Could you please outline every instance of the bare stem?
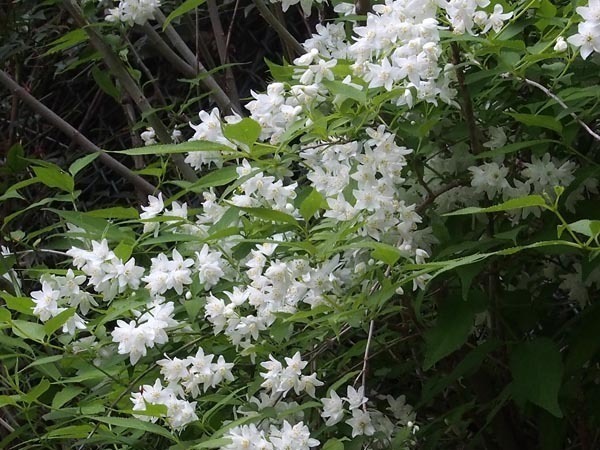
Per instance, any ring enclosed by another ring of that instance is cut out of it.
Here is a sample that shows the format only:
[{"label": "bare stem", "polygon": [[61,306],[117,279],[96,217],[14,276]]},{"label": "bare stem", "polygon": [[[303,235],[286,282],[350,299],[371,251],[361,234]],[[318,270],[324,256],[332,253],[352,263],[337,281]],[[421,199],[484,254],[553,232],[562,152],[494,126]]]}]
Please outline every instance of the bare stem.
[{"label": "bare stem", "polygon": [[151,184],[106,153],[89,140],[76,129],[30,94],[25,89],[20,86],[7,74],[0,69],[0,83],[10,90],[13,94],[19,97],[33,110],[39,114],[50,123],[68,136],[75,142],[85,151],[89,153],[99,153],[98,159],[104,164],[129,181],[140,191],[146,195],[149,195],[157,192],[157,188]]},{"label": "bare stem", "polygon": [[291,47],[297,55],[301,55],[307,52],[305,50],[300,44],[272,13],[263,0],[253,0],[253,2],[263,17],[273,28],[284,42],[291,46]]},{"label": "bare stem", "polygon": [[[529,79],[523,78],[522,80],[527,84],[536,88],[542,91],[548,96],[554,100],[563,108],[567,110],[569,109],[568,105],[559,97],[553,93],[547,88],[539,83]],[[585,129],[587,133],[595,139],[595,140],[600,141],[600,135],[595,132],[573,112],[570,112],[569,115]]]},{"label": "bare stem", "polygon": [[[166,127],[160,119],[155,113],[151,105],[137,84],[131,76],[122,61],[104,41],[94,28],[90,27],[79,6],[72,0],[63,0],[64,6],[71,15],[78,26],[84,29],[89,38],[92,45],[101,55],[104,61],[114,75],[120,82],[125,91],[137,106],[142,113],[146,114],[148,121],[156,133],[161,142],[170,144],[171,140],[170,134]],[[196,181],[197,177],[195,172],[184,160],[183,156],[179,154],[173,154],[172,159],[183,175],[189,181]]]}]

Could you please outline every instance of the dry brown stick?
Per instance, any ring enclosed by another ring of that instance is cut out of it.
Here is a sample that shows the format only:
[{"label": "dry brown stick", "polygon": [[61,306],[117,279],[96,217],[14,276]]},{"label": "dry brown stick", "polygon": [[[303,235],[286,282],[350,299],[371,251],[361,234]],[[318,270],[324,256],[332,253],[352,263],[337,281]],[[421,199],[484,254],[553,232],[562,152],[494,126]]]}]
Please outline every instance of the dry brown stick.
[{"label": "dry brown stick", "polygon": [[[197,72],[204,75],[201,81],[205,88],[210,91],[213,96],[215,101],[221,110],[227,112],[236,112],[241,114],[241,110],[235,105],[229,97],[204,66],[197,60],[196,56],[177,32],[169,23],[165,28],[165,33],[170,42],[179,52],[189,65],[193,65]],[[155,17],[160,25],[164,26],[166,18],[160,10],[156,10]]]},{"label": "dry brown stick", "polygon": [[89,140],[76,129],[30,94],[13,80],[8,74],[0,69],[0,83],[10,90],[13,94],[18,96],[25,103],[49,122],[68,136],[75,142],[80,145],[83,150],[89,153],[99,153],[98,159],[108,167],[132,183],[138,190],[146,195],[149,195],[157,192],[157,188],[150,183],[134,173],[125,166],[106,153]]},{"label": "dry brown stick", "polygon": [[[218,8],[215,0],[207,0],[207,5],[214,36],[217,46],[220,61],[222,65],[226,65],[229,61],[228,55],[227,42],[220,18]],[[241,106],[239,102],[239,98],[234,76],[231,67],[225,67],[225,86],[229,97],[236,106],[238,110],[241,110]]]},{"label": "dry brown stick", "polygon": [[301,55],[307,52],[288,30],[281,23],[270,10],[263,0],[253,0],[253,2],[263,17],[279,35],[282,41],[289,45],[297,55]]},{"label": "dry brown stick", "polygon": [[[92,45],[101,55],[104,61],[113,74],[119,81],[127,94],[137,106],[142,113],[146,114],[149,123],[155,131],[161,142],[170,144],[171,140],[170,134],[160,118],[155,114],[151,105],[120,59],[105,42],[101,36],[89,24],[85,18],[79,6],[72,0],[63,0],[63,4],[74,20],[76,24],[86,32]],[[197,181],[197,176],[195,172],[184,160],[183,156],[179,154],[173,154],[172,159],[183,175],[189,181]]]},{"label": "dry brown stick", "polygon": [[185,61],[171,49],[156,31],[149,23],[145,23],[142,27],[154,48],[159,53],[172,65],[172,67],[183,75],[188,78],[194,78],[197,74],[195,69]]}]

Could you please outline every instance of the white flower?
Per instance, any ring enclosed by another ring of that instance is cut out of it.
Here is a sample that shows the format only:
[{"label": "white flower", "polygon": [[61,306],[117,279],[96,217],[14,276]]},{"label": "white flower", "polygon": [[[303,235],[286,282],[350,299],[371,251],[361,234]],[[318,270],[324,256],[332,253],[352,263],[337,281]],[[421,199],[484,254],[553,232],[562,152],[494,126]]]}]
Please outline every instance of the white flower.
[{"label": "white flower", "polygon": [[341,399],[336,392],[332,390],[329,398],[322,398],[321,401],[323,404],[323,410],[321,414],[322,418],[326,419],[325,425],[332,426],[340,422],[343,418],[344,413],[342,397]]},{"label": "white flower", "polygon": [[564,52],[567,50],[568,46],[563,36],[559,36],[556,41],[555,45],[553,49],[557,52]]},{"label": "white flower", "polygon": [[348,384],[347,389],[347,397],[342,398],[350,404],[348,406],[351,411],[355,410],[359,408],[369,400],[364,396],[364,386],[360,386],[358,390],[354,389],[354,387]]},{"label": "white flower", "polygon": [[576,47],[580,47],[581,57],[585,60],[593,51],[600,52],[600,24],[589,22],[583,22],[578,25],[578,33],[569,37],[567,41]]},{"label": "white flower", "polygon": [[369,413],[358,409],[356,409],[352,412],[354,416],[344,422],[352,427],[352,436],[353,438],[360,435],[372,436],[375,432],[375,428],[373,427]]},{"label": "white flower", "polygon": [[37,316],[44,322],[57,315],[63,310],[59,308],[57,302],[60,297],[60,291],[53,289],[50,283],[46,282],[42,282],[42,291],[35,291],[31,293],[31,296],[34,301],[35,305],[32,313]]}]

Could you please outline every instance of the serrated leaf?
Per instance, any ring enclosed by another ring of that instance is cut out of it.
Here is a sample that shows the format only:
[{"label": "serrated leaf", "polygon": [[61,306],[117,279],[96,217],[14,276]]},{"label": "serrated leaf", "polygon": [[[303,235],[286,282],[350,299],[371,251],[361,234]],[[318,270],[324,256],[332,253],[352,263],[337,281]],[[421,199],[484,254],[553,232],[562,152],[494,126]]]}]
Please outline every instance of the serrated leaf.
[{"label": "serrated leaf", "polygon": [[523,343],[516,347],[510,355],[510,368],[513,378],[512,389],[514,397],[519,400],[526,400],[541,407],[556,417],[563,417],[558,401],[558,394],[561,386],[563,373],[563,362],[558,346],[551,340],[547,338],[537,338],[532,341]]},{"label": "serrated leaf", "polygon": [[163,25],[163,32],[173,20],[198,7],[205,3],[206,0],[186,0],[179,6],[168,15]]},{"label": "serrated leaf", "polygon": [[244,144],[250,148],[258,139],[261,133],[261,126],[254,120],[250,118],[243,118],[242,120],[236,123],[223,125],[223,135],[229,140],[233,142],[238,142]]},{"label": "serrated leaf", "polygon": [[470,207],[449,213],[444,214],[444,216],[448,216],[469,215],[474,214],[507,211],[531,207],[539,207],[546,208],[547,206],[545,199],[539,195],[530,195],[528,196],[512,199],[498,205],[484,208],[474,207]]},{"label": "serrated leaf", "polygon": [[28,297],[16,297],[9,294],[3,291],[0,295],[5,301],[7,307],[11,310],[19,312],[25,314],[29,315],[33,315],[32,311],[35,305],[34,301]]},{"label": "serrated leaf", "polygon": [[574,232],[584,235],[588,237],[593,238],[600,234],[600,220],[590,220],[584,219],[571,223],[567,225],[558,225],[558,237],[560,238],[562,234],[567,228]]}]

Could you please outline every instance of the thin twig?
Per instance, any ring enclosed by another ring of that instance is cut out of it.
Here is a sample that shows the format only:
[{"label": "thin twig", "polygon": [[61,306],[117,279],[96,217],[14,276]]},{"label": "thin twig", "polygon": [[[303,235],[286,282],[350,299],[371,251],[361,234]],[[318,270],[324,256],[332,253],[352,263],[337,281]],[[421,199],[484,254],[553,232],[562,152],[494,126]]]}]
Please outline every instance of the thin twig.
[{"label": "thin twig", "polygon": [[465,183],[461,180],[454,180],[442,187],[436,191],[430,192],[430,193],[421,204],[418,205],[415,210],[419,215],[441,195],[447,192],[456,187],[459,187]]},{"label": "thin twig", "polygon": [[[228,62],[227,41],[223,29],[219,14],[218,8],[215,0],[207,0],[207,4],[209,15],[218,52],[220,61],[222,65],[226,65]],[[230,66],[225,68],[225,84],[229,98],[236,106],[239,111],[240,109],[239,98],[233,72]]]},{"label": "thin twig", "polygon": [[183,75],[188,78],[194,78],[197,74],[195,69],[185,61],[170,48],[162,38],[149,23],[145,23],[142,27],[151,44],[153,45],[155,50],[160,54],[170,63],[172,67]]},{"label": "thin twig", "polygon": [[[559,97],[544,86],[532,80],[525,78],[521,78],[525,83],[537,88],[543,92],[548,96],[554,100],[563,108],[567,110],[569,109],[568,105]],[[600,141],[600,135],[595,132],[573,112],[570,112],[569,115],[583,127],[589,135],[593,137],[595,140]]]},{"label": "thin twig", "polygon": [[72,126],[54,112],[44,105],[18,84],[7,74],[0,69],[0,83],[9,89],[13,94],[18,96],[29,106],[49,122],[68,136],[84,150],[89,153],[99,153],[99,160],[120,175],[129,181],[140,191],[146,195],[149,195],[157,192],[157,188],[151,184],[106,153],[88,139]]},{"label": "thin twig", "polygon": [[273,28],[284,42],[290,45],[296,54],[299,55],[306,53],[306,51],[294,37],[277,19],[269,9],[263,0],[253,0],[253,2],[263,17]]},{"label": "thin twig", "polygon": [[[169,23],[165,29],[166,36],[172,44],[179,52],[188,63],[198,68],[198,73],[203,75],[201,82],[211,93],[220,109],[226,112],[236,112],[241,115],[241,111],[232,101],[226,93],[202,64],[198,62],[196,56],[177,32]],[[166,18],[160,10],[156,10],[155,15],[158,22],[162,27],[165,22]]]},{"label": "thin twig", "polygon": [[[163,122],[160,119],[138,85],[133,79],[121,59],[103,39],[101,35],[92,27],[89,24],[78,4],[73,0],[63,0],[63,4],[78,26],[84,29],[89,38],[91,44],[101,55],[104,61],[114,76],[118,79],[125,91],[137,106],[142,113],[146,114],[148,121],[156,133],[161,142],[166,143],[171,143],[171,136]],[[198,178],[195,172],[184,160],[182,154],[173,154],[172,159],[183,175],[189,181],[196,181]]]},{"label": "thin twig", "polygon": [[0,416],[0,425],[2,426],[7,430],[12,433],[16,430],[2,418]]},{"label": "thin twig", "polygon": [[[364,391],[366,391],[366,385],[367,369],[369,357],[369,351],[374,329],[374,320],[370,320],[369,329],[367,341],[364,355],[363,360],[363,364],[361,372],[362,374],[362,386]],[[363,404],[363,408],[366,413],[366,404]]]}]

